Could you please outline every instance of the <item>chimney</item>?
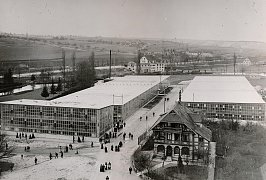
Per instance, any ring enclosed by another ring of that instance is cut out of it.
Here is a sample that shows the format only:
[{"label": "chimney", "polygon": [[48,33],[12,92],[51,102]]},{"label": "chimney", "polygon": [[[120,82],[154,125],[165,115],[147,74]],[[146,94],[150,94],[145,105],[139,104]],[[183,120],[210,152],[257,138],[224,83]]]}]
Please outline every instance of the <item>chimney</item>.
[{"label": "chimney", "polygon": [[181,89],[179,92],[179,100],[178,102],[180,105],[181,101]]},{"label": "chimney", "polygon": [[109,69],[109,79],[111,79],[111,62],[112,64],[111,57],[111,49],[110,52],[110,56]]}]

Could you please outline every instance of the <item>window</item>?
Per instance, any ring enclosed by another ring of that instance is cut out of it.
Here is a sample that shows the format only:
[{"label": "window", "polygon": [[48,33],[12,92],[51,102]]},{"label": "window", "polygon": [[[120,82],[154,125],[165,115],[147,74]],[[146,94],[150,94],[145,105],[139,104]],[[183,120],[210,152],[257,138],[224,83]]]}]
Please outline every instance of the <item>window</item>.
[{"label": "window", "polygon": [[167,140],[172,140],[172,134],[171,133],[167,133]]},{"label": "window", "polygon": [[175,141],[179,141],[180,137],[180,134],[174,134],[174,139]]},{"label": "window", "polygon": [[204,140],[204,138],[200,137],[199,138],[199,142],[203,142]]},{"label": "window", "polygon": [[178,146],[175,146],[174,150],[174,154],[179,154],[180,152],[180,150]]},{"label": "window", "polygon": [[189,141],[188,135],[186,134],[182,134],[182,141],[187,142]]},{"label": "window", "polygon": [[184,155],[189,155],[189,148],[187,147],[183,147],[181,151],[181,154]]}]

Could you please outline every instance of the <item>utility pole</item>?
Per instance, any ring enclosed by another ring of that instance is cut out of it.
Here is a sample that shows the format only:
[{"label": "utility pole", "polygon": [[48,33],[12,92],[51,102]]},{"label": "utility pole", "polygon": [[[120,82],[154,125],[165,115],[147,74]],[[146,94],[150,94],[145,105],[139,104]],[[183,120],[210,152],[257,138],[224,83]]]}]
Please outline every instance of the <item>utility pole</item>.
[{"label": "utility pole", "polygon": [[236,66],[236,58],[237,58],[234,52],[234,74],[235,76],[235,71],[236,69],[235,70]]},{"label": "utility pole", "polygon": [[111,62],[112,64],[111,55],[111,49],[110,52],[110,56],[109,69],[109,79],[111,79]]},{"label": "utility pole", "polygon": [[66,76],[65,67],[66,63],[65,65],[65,52],[63,48],[62,50],[62,54],[63,68],[63,86],[65,91],[65,87],[66,79],[65,81]]}]

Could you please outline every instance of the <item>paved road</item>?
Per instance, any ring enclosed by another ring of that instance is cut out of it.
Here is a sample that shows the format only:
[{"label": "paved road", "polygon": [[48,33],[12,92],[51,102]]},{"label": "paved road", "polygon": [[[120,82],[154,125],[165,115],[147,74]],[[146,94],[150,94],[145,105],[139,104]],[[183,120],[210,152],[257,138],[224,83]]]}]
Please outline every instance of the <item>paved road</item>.
[{"label": "paved road", "polygon": [[[97,180],[101,179],[105,179],[108,174],[110,180],[135,180],[140,179],[134,171],[130,176],[128,169],[132,164],[131,156],[138,147],[137,142],[137,137],[146,131],[146,126],[149,128],[154,124],[159,117],[159,115],[163,113],[164,109],[164,103],[162,99],[157,105],[150,110],[143,108],[139,110],[126,120],[126,126],[123,130],[123,132],[127,133],[126,139],[124,142],[121,135],[119,138],[113,139],[110,144],[107,144],[108,149],[108,153],[106,153],[101,149],[97,156],[99,164],[95,165],[99,170],[100,163],[111,162],[112,164],[112,170],[105,172],[101,172],[97,171],[92,178],[93,179]],[[178,100],[178,93],[180,89],[180,86],[176,86],[166,97],[169,97],[169,101],[166,102],[166,110],[168,110],[174,106],[176,98]],[[120,152],[109,151],[112,144],[117,145],[119,141],[122,141],[124,144]],[[133,133],[135,139],[131,140],[128,137],[129,132]],[[141,115],[143,117],[141,122],[139,119]],[[146,122],[145,117],[148,116],[148,120]],[[155,116],[153,118],[153,112],[155,112]]]}]

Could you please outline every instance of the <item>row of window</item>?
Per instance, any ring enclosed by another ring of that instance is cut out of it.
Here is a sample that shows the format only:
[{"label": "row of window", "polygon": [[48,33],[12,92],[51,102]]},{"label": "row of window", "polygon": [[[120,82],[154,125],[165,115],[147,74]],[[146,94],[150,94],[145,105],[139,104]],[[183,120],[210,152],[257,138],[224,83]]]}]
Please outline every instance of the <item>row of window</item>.
[{"label": "row of window", "polygon": [[[38,133],[55,134],[62,135],[79,136],[91,137],[92,135],[93,133],[95,137],[95,133],[89,132],[81,132],[65,131],[49,130],[38,129],[26,128],[19,128],[19,132],[23,132],[36,133],[34,132]],[[11,127],[10,130],[14,131],[15,129]]]},{"label": "row of window", "polygon": [[252,105],[254,106],[246,105],[238,105],[222,104],[211,104],[195,103],[187,103],[187,106],[193,108],[207,108],[220,109],[227,110],[238,109],[255,110],[262,110],[262,107],[259,105]]}]

